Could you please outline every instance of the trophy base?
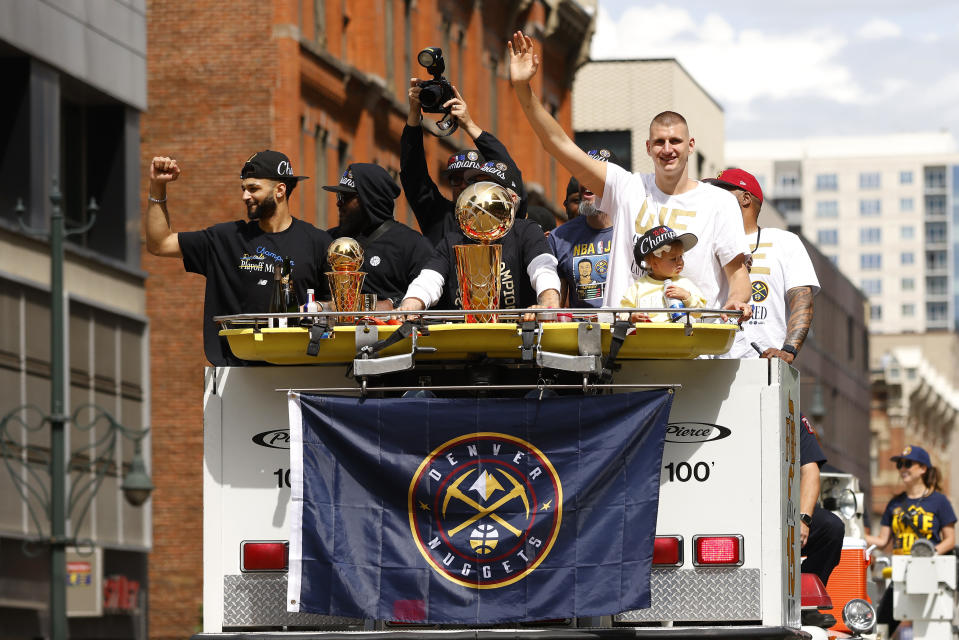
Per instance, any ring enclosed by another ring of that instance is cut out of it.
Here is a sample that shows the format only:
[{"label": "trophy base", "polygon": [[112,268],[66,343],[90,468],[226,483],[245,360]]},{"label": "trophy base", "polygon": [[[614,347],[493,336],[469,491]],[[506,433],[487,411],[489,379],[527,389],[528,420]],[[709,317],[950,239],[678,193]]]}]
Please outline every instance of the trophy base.
[{"label": "trophy base", "polygon": [[[460,299],[462,310],[477,310],[499,309],[501,259],[502,245],[481,245],[454,245]],[[468,323],[496,323],[498,318],[497,314],[487,313],[468,314],[464,320]]]}]

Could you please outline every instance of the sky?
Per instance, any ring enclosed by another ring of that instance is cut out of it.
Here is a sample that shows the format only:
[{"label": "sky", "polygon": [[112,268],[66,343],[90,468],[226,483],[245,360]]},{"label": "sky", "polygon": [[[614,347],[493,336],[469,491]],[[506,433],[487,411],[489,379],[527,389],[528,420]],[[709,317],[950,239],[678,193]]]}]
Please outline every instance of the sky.
[{"label": "sky", "polygon": [[947,130],[959,138],[959,3],[952,0],[812,0],[785,2],[749,0],[659,2],[631,0],[599,0],[597,27],[591,45],[592,59],[675,58],[725,110],[727,140],[794,138],[835,135],[858,135]]}]

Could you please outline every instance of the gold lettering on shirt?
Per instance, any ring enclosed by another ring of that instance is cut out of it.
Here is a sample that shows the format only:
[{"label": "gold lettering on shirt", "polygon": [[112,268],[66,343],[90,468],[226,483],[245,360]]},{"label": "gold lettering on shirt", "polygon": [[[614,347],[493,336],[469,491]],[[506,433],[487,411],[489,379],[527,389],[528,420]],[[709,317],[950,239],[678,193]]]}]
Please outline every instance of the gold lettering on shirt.
[{"label": "gold lettering on shirt", "polygon": [[691,211],[662,207],[654,214],[648,210],[646,201],[645,200],[639,212],[636,217],[635,229],[636,235],[641,235],[650,229],[656,226],[663,225],[670,227],[675,231],[683,231],[688,228],[686,224],[678,221],[678,218],[694,218],[698,214],[694,211]]},{"label": "gold lettering on shirt", "polygon": [[768,274],[772,273],[769,267],[761,267],[753,266],[750,270],[750,274]]}]

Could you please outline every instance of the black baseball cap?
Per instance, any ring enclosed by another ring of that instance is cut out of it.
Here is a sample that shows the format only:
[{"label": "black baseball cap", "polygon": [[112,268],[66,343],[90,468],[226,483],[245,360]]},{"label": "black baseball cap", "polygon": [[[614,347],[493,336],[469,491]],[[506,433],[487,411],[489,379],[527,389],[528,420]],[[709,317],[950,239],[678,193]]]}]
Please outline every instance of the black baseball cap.
[{"label": "black baseball cap", "polygon": [[241,170],[241,179],[260,178],[272,180],[279,182],[299,181],[309,178],[305,176],[299,176],[295,175],[289,158],[281,152],[270,150],[263,150],[255,153],[246,161]]},{"label": "black baseball cap", "polygon": [[678,234],[668,226],[661,225],[648,230],[644,233],[637,242],[634,251],[637,258],[641,259],[663,246],[677,241],[681,242],[684,250],[689,250],[697,244],[698,240],[697,236],[691,233]]},{"label": "black baseball cap", "polygon": [[618,165],[618,160],[614,153],[611,150],[604,148],[599,149],[591,149],[586,151],[587,155],[593,159],[602,162],[611,162]]},{"label": "black baseball cap", "polygon": [[352,194],[357,193],[355,182],[353,178],[352,170],[349,167],[342,175],[337,185],[331,185],[323,186],[322,189],[332,192],[348,193]]},{"label": "black baseball cap", "polygon": [[484,159],[481,153],[475,149],[464,149],[448,157],[447,167],[441,174],[444,178],[451,173],[471,169],[478,169],[484,164]]},{"label": "black baseball cap", "polygon": [[519,195],[521,192],[521,180],[516,171],[506,163],[501,161],[487,161],[478,168],[474,169],[468,169],[465,174],[466,180],[477,181],[490,181],[510,189]]}]

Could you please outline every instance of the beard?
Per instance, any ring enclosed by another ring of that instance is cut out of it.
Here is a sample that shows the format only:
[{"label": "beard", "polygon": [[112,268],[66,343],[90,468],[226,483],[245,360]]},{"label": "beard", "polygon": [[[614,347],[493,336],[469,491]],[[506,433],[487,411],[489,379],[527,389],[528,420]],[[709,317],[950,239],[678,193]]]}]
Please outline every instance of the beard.
[{"label": "beard", "polygon": [[248,219],[252,221],[271,217],[275,212],[277,207],[275,199],[271,193],[260,203],[256,205],[247,207],[247,211]]},{"label": "beard", "polygon": [[597,209],[594,204],[593,200],[584,200],[580,202],[578,216],[590,217],[600,215],[602,212]]}]

